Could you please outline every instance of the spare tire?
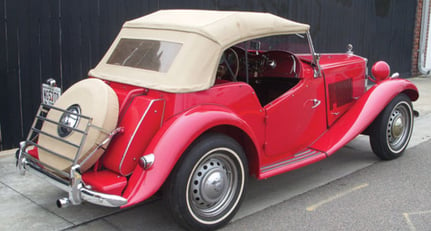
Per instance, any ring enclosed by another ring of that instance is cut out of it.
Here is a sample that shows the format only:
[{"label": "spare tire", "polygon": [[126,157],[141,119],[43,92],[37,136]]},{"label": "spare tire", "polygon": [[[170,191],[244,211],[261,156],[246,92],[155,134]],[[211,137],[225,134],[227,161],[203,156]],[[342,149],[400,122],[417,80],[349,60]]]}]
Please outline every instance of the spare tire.
[{"label": "spare tire", "polygon": [[[106,132],[110,132],[116,127],[118,118],[119,108],[118,99],[113,89],[101,80],[92,78],[83,80],[73,85],[55,102],[54,106],[67,111],[67,112],[51,109],[46,116],[47,119],[68,126],[66,127],[46,121],[42,125],[42,132],[39,136],[38,144],[42,147],[59,154],[61,157],[55,155],[43,149],[39,149],[39,159],[43,163],[63,171],[68,170],[73,163],[70,159],[74,160],[78,149],[71,144],[81,145],[81,149],[78,159],[79,164],[104,140],[109,136]],[[99,149],[93,156],[80,166],[80,170],[82,174],[95,163],[103,153],[103,149]],[[91,123],[86,137],[82,145],[81,142],[83,134],[71,128],[75,128],[84,131],[89,123]],[[45,132],[57,138],[56,139],[44,134]],[[89,116],[92,120],[84,119]],[[104,129],[104,132],[98,128]]]}]

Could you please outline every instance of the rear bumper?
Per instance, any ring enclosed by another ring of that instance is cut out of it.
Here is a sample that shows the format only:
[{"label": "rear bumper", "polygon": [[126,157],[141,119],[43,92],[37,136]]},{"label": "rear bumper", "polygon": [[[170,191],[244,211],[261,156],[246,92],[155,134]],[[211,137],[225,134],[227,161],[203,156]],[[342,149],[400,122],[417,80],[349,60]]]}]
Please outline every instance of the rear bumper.
[{"label": "rear bumper", "polygon": [[20,143],[20,147],[17,162],[17,167],[21,175],[25,175],[26,171],[34,175],[38,176],[59,188],[67,192],[68,192],[68,197],[57,199],[57,207],[66,207],[71,204],[76,205],[80,204],[84,201],[103,206],[110,207],[119,207],[128,203],[126,198],[120,196],[102,193],[91,190],[91,186],[86,186],[82,179],[78,164],[72,166],[68,177],[61,177],[47,170],[40,162],[25,151],[28,147],[28,143],[24,141]]}]

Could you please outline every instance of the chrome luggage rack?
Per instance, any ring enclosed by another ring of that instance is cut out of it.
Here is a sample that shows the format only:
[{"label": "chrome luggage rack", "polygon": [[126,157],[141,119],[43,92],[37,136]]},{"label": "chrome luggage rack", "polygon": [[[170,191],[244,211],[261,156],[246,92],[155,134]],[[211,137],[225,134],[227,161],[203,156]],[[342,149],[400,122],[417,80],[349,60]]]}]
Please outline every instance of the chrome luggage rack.
[{"label": "chrome luggage rack", "polygon": [[[99,205],[111,207],[118,207],[127,203],[127,199],[117,195],[112,195],[93,191],[90,186],[86,186],[82,180],[82,176],[79,168],[88,161],[96,152],[99,148],[105,148],[115,135],[124,131],[121,127],[115,129],[110,132],[92,124],[93,118],[76,113],[71,112],[60,108],[45,104],[41,104],[36,115],[29,133],[25,141],[20,142],[19,153],[17,157],[17,167],[21,175],[25,175],[26,172],[29,171],[36,175],[41,177],[56,186],[69,193],[68,197],[57,200],[57,207],[66,207],[71,204],[76,205],[81,204],[83,200]],[[43,150],[55,156],[66,160],[70,162],[71,166],[69,170],[61,170],[47,164],[32,156],[27,150],[31,147],[35,147],[39,150]],[[38,138],[40,134],[59,141],[76,149],[76,152],[73,158],[69,158],[49,149],[49,147],[43,147],[37,143]],[[85,159],[78,163],[80,155],[82,151],[81,147],[85,144],[87,135],[90,128],[97,129],[104,133],[108,136],[89,153]],[[41,127],[43,123],[51,123],[63,128],[70,129],[77,133],[81,134],[81,139],[79,144],[73,143],[61,137],[42,131]],[[47,118],[47,115],[50,110],[54,110],[71,115],[77,116],[82,124],[85,121],[86,125],[84,130],[77,129],[63,124],[58,121],[54,121]]]}]

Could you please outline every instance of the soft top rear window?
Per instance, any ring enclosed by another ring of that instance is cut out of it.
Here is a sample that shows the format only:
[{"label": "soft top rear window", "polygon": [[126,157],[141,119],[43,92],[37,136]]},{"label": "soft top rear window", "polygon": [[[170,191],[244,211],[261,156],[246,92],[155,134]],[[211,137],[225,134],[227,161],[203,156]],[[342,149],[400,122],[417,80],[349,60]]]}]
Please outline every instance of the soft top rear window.
[{"label": "soft top rear window", "polygon": [[107,62],[109,64],[132,67],[154,71],[163,72],[168,72],[169,69],[183,44],[174,42],[151,40],[122,38],[124,39],[121,39]]}]

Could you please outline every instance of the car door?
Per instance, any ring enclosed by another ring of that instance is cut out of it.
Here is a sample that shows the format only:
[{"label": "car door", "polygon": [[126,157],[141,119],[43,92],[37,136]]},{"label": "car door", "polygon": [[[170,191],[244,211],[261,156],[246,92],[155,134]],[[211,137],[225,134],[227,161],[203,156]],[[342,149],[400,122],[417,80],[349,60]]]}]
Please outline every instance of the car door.
[{"label": "car door", "polygon": [[266,155],[273,156],[277,155],[283,158],[290,156],[302,151],[321,135],[327,128],[326,124],[325,93],[324,81],[322,76],[317,77],[309,76],[301,80],[298,84],[276,100],[264,107],[266,111],[266,142],[264,146]]}]

